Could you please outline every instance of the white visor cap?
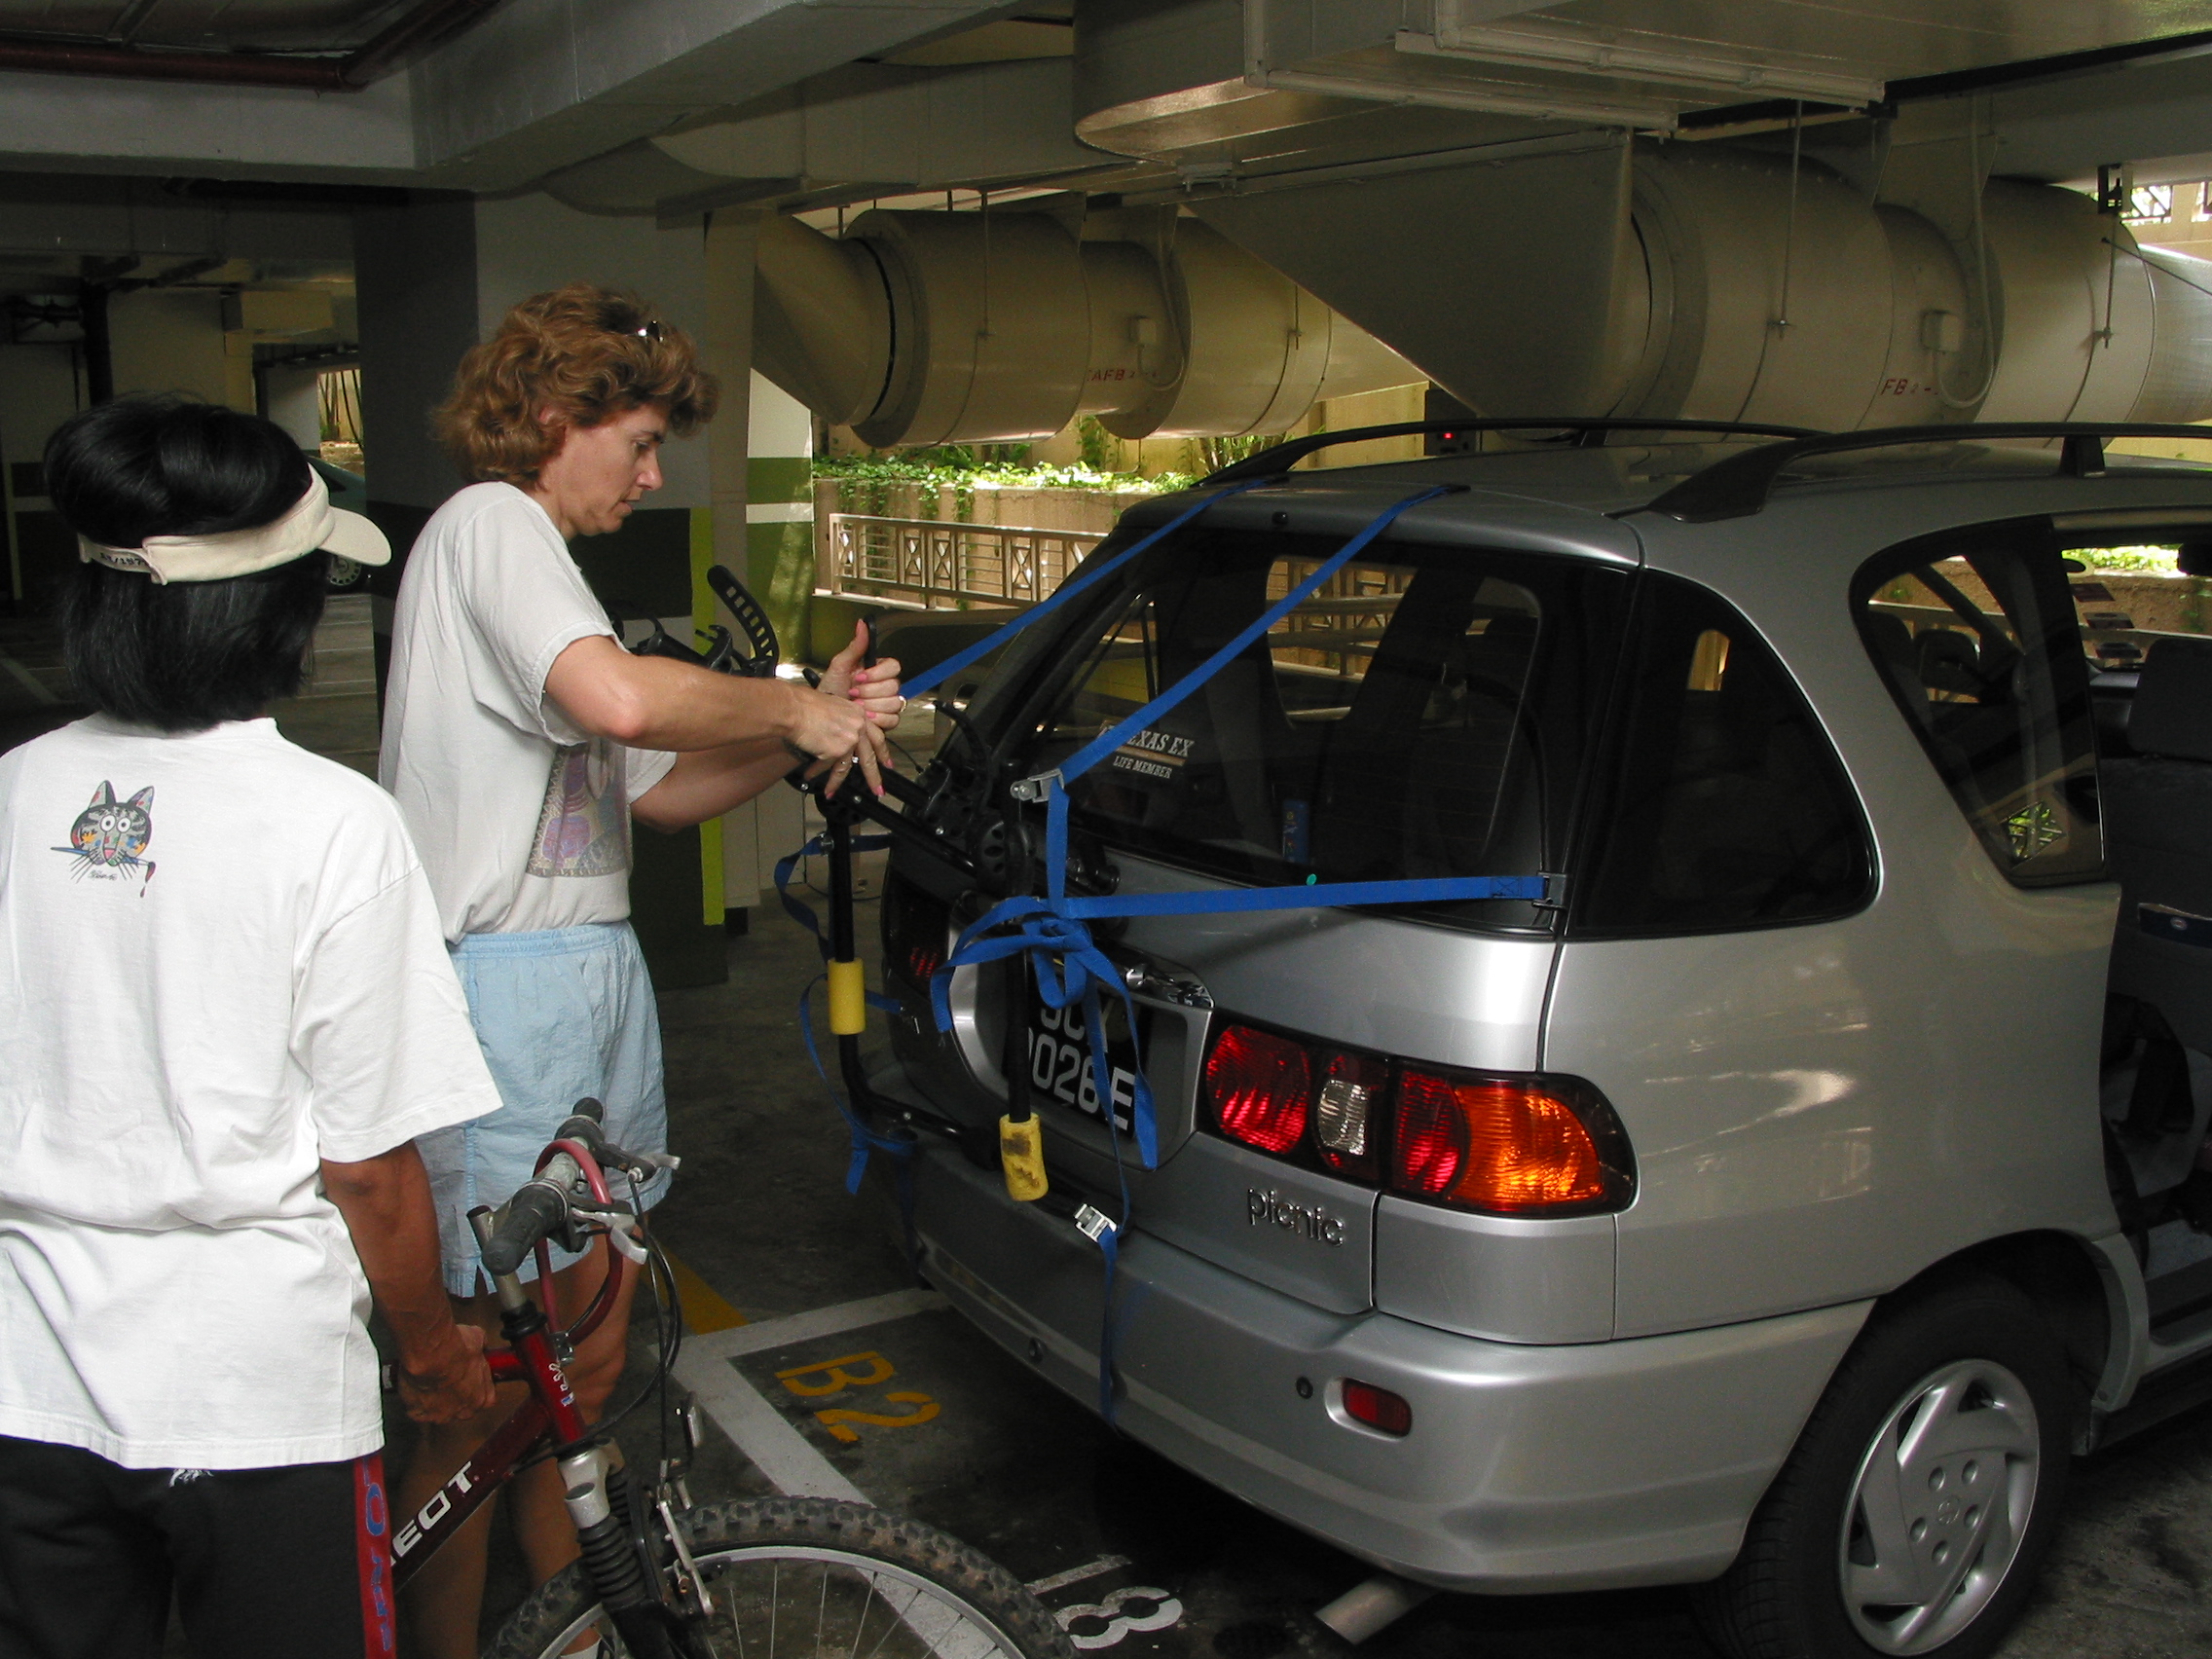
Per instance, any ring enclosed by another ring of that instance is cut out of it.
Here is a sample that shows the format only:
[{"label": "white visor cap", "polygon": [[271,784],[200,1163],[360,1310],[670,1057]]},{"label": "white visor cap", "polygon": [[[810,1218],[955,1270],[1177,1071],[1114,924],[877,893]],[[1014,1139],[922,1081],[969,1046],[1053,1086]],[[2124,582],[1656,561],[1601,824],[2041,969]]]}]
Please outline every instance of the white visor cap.
[{"label": "white visor cap", "polygon": [[382,532],[365,516],[331,506],[324,479],[312,468],[309,488],[286,513],[266,525],[217,535],[150,536],[137,548],[113,548],[79,537],[80,559],[114,569],[149,574],[156,583],[216,581],[245,575],[286,564],[320,549],[366,566],[384,566],[390,561],[390,545]]}]

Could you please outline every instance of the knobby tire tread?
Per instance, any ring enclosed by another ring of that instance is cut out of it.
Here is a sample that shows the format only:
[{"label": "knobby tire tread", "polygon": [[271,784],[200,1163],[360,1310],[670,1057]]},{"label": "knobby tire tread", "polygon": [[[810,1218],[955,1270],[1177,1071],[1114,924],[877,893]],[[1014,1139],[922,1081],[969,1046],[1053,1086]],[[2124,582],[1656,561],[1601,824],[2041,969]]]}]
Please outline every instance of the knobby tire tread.
[{"label": "knobby tire tread", "polygon": [[[1076,1659],[1075,1648],[1049,1612],[1005,1567],[944,1532],[913,1519],[848,1501],[796,1497],[722,1501],[696,1506],[679,1517],[688,1546],[705,1569],[716,1551],[784,1543],[832,1549],[900,1566],[944,1588],[995,1624],[1026,1659]],[[578,1562],[571,1565],[530,1596],[507,1621],[482,1659],[546,1659],[553,1642],[598,1603]]]}]

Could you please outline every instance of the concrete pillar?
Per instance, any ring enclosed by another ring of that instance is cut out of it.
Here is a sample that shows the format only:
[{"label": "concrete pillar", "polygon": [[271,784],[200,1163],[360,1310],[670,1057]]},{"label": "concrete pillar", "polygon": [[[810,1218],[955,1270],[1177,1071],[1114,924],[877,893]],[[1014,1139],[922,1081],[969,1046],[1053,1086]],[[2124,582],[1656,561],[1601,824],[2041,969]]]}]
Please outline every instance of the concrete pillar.
[{"label": "concrete pillar", "polygon": [[318,452],[321,440],[320,374],[315,366],[276,364],[264,371],[263,383],[266,418],[283,429],[307,453]]},{"label": "concrete pillar", "polygon": [[[447,395],[460,356],[477,341],[476,204],[468,200],[452,199],[359,210],[354,222],[355,267],[361,347],[363,442],[371,511],[401,556],[432,510],[460,482],[429,432],[429,412]],[[396,591],[397,560],[371,579],[371,593],[382,597],[378,630],[388,641],[390,597]]]},{"label": "concrete pillar", "polygon": [[810,604],[815,585],[814,510],[811,471],[813,418],[808,408],[755,371],[751,376],[751,421],[746,509],[749,583],[774,620],[789,656],[809,661],[828,656],[843,645],[844,640],[812,640],[810,628]]}]

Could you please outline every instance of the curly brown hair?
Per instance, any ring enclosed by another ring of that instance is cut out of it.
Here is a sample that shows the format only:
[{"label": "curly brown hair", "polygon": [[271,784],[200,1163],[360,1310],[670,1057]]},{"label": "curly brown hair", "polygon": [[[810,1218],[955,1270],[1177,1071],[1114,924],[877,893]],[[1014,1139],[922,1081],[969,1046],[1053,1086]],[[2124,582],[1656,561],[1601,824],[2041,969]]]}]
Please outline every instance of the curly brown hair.
[{"label": "curly brown hair", "polygon": [[469,480],[528,484],[559,449],[569,427],[588,428],[644,404],[666,404],[672,433],[688,437],[713,418],[719,402],[718,383],[700,367],[697,347],[684,333],[659,322],[640,296],[580,281],[527,298],[509,311],[492,339],[470,350],[461,360],[451,395],[433,414],[433,431]]}]

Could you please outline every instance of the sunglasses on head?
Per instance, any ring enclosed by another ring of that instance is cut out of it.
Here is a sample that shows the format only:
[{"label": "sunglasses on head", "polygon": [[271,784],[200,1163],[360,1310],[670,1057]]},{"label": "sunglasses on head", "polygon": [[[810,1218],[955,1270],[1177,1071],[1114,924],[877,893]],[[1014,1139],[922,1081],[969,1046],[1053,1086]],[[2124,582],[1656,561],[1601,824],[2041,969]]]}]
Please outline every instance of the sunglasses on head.
[{"label": "sunglasses on head", "polygon": [[606,325],[608,332],[644,338],[657,345],[664,339],[663,325],[657,320],[649,320],[635,329],[625,328],[610,323]]}]

